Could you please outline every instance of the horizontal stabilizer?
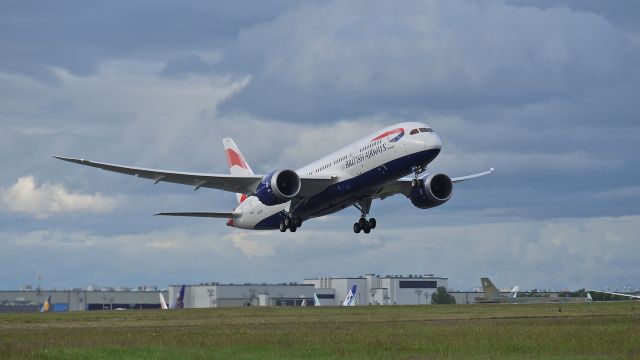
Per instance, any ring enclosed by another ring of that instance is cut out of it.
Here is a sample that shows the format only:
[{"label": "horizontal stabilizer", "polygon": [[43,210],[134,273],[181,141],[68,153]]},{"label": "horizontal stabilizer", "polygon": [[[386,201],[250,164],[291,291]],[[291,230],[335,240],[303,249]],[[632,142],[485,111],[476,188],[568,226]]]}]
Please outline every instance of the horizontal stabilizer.
[{"label": "horizontal stabilizer", "polygon": [[238,217],[241,213],[231,212],[162,212],[153,215],[156,216],[172,216],[195,217],[199,217],[220,218],[233,218]]}]

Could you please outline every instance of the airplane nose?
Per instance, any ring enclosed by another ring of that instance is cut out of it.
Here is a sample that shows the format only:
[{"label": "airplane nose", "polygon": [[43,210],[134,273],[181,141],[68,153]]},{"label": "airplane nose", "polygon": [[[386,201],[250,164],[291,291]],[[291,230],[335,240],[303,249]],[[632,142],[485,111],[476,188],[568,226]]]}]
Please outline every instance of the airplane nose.
[{"label": "airplane nose", "polygon": [[436,149],[441,149],[442,145],[442,143],[441,139],[437,133],[433,132],[429,133],[425,141],[425,147],[427,150]]}]

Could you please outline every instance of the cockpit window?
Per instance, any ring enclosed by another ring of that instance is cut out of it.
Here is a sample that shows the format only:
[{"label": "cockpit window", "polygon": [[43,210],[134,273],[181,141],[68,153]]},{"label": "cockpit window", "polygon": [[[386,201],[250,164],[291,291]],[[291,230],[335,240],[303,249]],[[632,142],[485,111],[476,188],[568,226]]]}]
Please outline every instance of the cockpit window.
[{"label": "cockpit window", "polygon": [[418,129],[414,129],[410,131],[410,135],[413,135],[419,133],[419,130]]},{"label": "cockpit window", "polygon": [[419,128],[419,131],[422,132],[432,132],[434,131],[430,128]]}]

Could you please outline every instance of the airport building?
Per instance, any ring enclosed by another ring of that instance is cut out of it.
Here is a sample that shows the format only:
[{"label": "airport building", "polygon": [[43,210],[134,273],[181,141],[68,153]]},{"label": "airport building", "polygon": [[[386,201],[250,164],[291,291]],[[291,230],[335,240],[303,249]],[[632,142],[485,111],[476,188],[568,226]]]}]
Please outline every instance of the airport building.
[{"label": "airport building", "polygon": [[[313,306],[316,296],[322,306],[340,306],[351,288],[356,284],[357,290],[353,305],[407,305],[430,304],[431,295],[440,286],[447,288],[449,279],[430,275],[383,275],[367,274],[362,276],[352,277],[323,277],[306,279],[301,283],[258,284],[252,283],[239,284],[203,283],[192,285],[185,285],[183,304],[185,308],[229,307],[252,306]],[[50,304],[53,311],[82,311],[128,309],[160,309],[160,293],[165,298],[170,307],[174,307],[182,285],[170,285],[167,290],[158,291],[157,287],[121,288],[93,288],[62,290],[42,290],[28,288],[16,291],[0,291],[0,312],[32,312],[39,311],[46,299],[51,296]]]},{"label": "airport building", "polygon": [[12,291],[0,291],[0,312],[36,312],[40,310],[44,302],[51,296],[50,304],[52,311],[81,311],[127,309],[153,309],[160,308],[159,293],[166,297],[169,293],[165,291],[159,291],[154,287],[141,287],[134,289],[111,288],[99,289],[87,288],[83,289],[57,290],[45,290],[31,289]]},{"label": "airport building", "polygon": [[[354,305],[405,305],[430,304],[431,294],[440,286],[447,287],[448,279],[431,275],[383,275],[367,274],[359,277],[322,277],[310,279],[305,279],[303,283],[259,284],[237,284],[203,283],[195,285],[185,285],[184,308],[222,307],[235,306],[297,306],[314,304],[314,293],[322,306],[340,306],[354,284],[357,288]],[[174,303],[179,294],[182,285],[171,285],[168,290],[170,305]]]}]

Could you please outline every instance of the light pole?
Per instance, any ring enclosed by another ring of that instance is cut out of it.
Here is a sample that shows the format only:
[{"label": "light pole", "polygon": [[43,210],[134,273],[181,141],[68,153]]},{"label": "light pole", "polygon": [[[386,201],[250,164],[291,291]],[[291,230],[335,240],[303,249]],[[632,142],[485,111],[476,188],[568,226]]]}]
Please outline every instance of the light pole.
[{"label": "light pole", "polygon": [[373,288],[372,287],[369,291],[371,295],[372,299],[371,304],[374,305],[375,305],[375,301],[374,298],[377,291],[377,289]]}]

